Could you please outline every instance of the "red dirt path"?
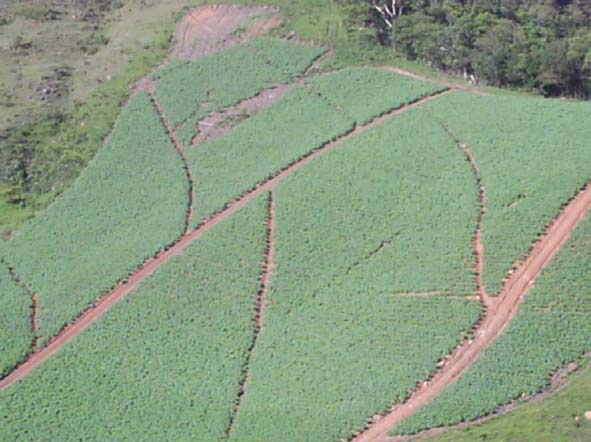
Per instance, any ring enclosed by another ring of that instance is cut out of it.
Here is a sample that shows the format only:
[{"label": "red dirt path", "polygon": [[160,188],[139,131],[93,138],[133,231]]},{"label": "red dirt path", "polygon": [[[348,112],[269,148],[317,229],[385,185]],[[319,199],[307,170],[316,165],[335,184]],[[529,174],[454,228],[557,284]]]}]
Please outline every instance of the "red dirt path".
[{"label": "red dirt path", "polygon": [[305,165],[317,157],[333,149],[343,142],[368,130],[403,112],[416,107],[428,101],[449,93],[451,91],[440,91],[377,117],[366,125],[357,127],[348,133],[310,152],[279,171],[271,178],[247,191],[238,199],[228,204],[223,210],[207,219],[202,224],[192,231],[184,235],[173,245],[153,258],[147,260],[141,265],[123,282],[119,283],[116,287],[96,301],[93,307],[88,309],[64,329],[43,348],[35,352],[26,360],[0,381],[0,390],[5,388],[24,377],[58,351],[62,346],[70,341],[109,310],[112,306],[137,287],[140,282],[151,275],[172,257],[182,252],[184,248],[197,239],[204,233],[244,206],[254,198],[274,188],[276,184],[284,179],[294,171]]},{"label": "red dirt path", "polygon": [[392,411],[373,424],[353,440],[357,442],[384,442],[388,440],[388,433],[397,424],[413,414],[433,399],[464,372],[477,359],[478,355],[498,337],[508,325],[516,313],[525,295],[539,274],[569,238],[570,234],[591,208],[591,182],[565,206],[559,215],[548,227],[545,234],[535,243],[529,255],[516,269],[505,282],[497,303],[488,308],[484,318],[476,331],[475,338],[460,345],[451,355],[444,365],[433,377],[430,381],[423,384],[414,391],[406,402],[392,409]]}]

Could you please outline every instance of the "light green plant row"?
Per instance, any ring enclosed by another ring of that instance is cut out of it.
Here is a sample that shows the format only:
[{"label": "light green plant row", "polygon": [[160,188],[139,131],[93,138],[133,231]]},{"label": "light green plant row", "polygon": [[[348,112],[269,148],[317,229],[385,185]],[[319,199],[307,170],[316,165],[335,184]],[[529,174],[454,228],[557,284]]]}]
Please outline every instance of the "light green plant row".
[{"label": "light green plant row", "polygon": [[[349,140],[278,183],[275,194],[275,256],[269,300],[265,313],[263,330],[253,353],[247,388],[229,441],[280,441],[288,434],[290,441],[344,441],[371,416],[404,399],[417,383],[427,378],[441,358],[449,352],[480,316],[480,303],[444,294],[474,294],[472,240],[478,213],[478,189],[469,164],[442,127],[419,111],[411,111]],[[435,292],[426,297],[408,292]]]},{"label": "light green plant row", "polygon": [[23,380],[0,392],[0,440],[20,442],[129,441],[179,441],[212,442],[223,440],[238,393],[243,364],[254,333],[253,316],[265,246],[267,199],[260,197],[186,248],[182,254],[174,257],[101,318]]},{"label": "light green plant row", "polygon": [[[194,61],[175,60],[156,74],[156,93],[170,123],[175,127],[184,123],[196,131],[194,123],[210,113],[235,104],[256,94],[261,90],[289,80],[301,72],[296,69],[300,65],[302,70],[316,57],[319,50],[308,46],[285,42],[276,44],[285,44],[282,58],[274,50],[275,46],[270,38],[254,44],[262,46],[262,52],[257,51],[246,45],[232,47]],[[265,47],[269,47],[276,64],[269,63],[264,54]]]},{"label": "light green plant row", "polygon": [[498,293],[506,276],[516,261],[525,257],[532,244],[544,230],[546,225],[559,213],[561,205],[565,204],[591,177],[591,125],[588,117],[591,113],[591,104],[504,96],[480,96],[466,93],[450,94],[428,104],[437,117],[448,124],[464,142],[470,146],[478,162],[487,194],[487,212],[483,220],[482,235],[485,250],[484,277],[487,290],[491,294]]},{"label": "light green plant row", "polygon": [[409,433],[431,427],[451,425],[463,421],[468,421],[493,412],[496,408],[512,400],[541,391],[547,386],[548,379],[553,372],[591,349],[591,246],[591,219],[588,218],[577,228],[568,242],[539,278],[507,330],[483,353],[472,367],[454,384],[417,414],[396,428],[397,433]]},{"label": "light green plant row", "polygon": [[76,317],[97,298],[135,268],[145,259],[172,242],[182,234],[188,201],[188,184],[183,168],[183,162],[168,137],[147,95],[143,93],[134,97],[123,111],[106,145],[101,149],[76,181],[61,198],[18,231],[17,236],[3,246],[3,253],[8,263],[18,269],[19,274],[37,294],[40,306],[38,328],[42,343],[57,333],[63,326]]},{"label": "light green plant row", "polygon": [[416,442],[472,442],[476,441],[497,442],[587,442],[591,440],[591,421],[585,419],[584,415],[589,409],[589,399],[591,395],[591,370],[588,357],[583,362],[583,367],[581,371],[569,376],[568,383],[550,396],[541,401],[534,401],[524,404],[517,409],[510,412],[483,422],[463,428],[454,428],[431,437],[427,436],[416,440]]},{"label": "light green plant row", "polygon": [[0,260],[0,377],[5,374],[27,355],[31,349],[31,345],[33,338],[31,315],[32,311],[32,300],[30,295],[27,290],[15,283],[11,276],[7,267]]},{"label": "light green plant row", "polygon": [[281,39],[269,37],[258,37],[251,40],[248,44],[252,47],[271,64],[279,69],[283,74],[282,81],[286,81],[303,72],[312,64],[314,60],[326,52],[326,48],[319,48],[308,45],[300,45]]},{"label": "light green plant row", "polygon": [[332,107],[319,97],[315,96],[303,87],[296,86],[287,92],[281,101],[247,119],[227,135],[200,144],[187,152],[196,183],[196,193],[193,224],[197,225],[204,219],[221,209],[229,202],[307,153],[353,128],[353,122],[345,115]]},{"label": "light green plant row", "polygon": [[364,67],[360,68],[347,68],[328,74],[315,77],[309,81],[315,91],[344,109],[361,125],[367,123],[376,116],[418,100],[423,97],[446,89],[446,87],[437,83],[425,82],[392,73],[383,69]]}]

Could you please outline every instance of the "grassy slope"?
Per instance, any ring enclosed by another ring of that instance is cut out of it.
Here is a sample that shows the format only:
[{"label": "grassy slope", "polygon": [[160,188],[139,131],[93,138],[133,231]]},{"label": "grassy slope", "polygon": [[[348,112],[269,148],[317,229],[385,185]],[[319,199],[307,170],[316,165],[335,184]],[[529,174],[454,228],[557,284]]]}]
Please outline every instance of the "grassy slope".
[{"label": "grassy slope", "polygon": [[[31,192],[26,195],[28,208],[10,204],[6,191],[0,192],[0,231],[15,229],[37,209],[44,208],[73,181],[94,154],[110,131],[129,94],[129,85],[152,70],[167,52],[175,18],[184,6],[194,2],[178,0],[148,4],[140,0],[127,0],[123,7],[106,15],[95,32],[93,25],[79,23],[69,12],[76,13],[68,4],[64,9],[67,13],[55,22],[41,22],[19,17],[12,23],[0,28],[0,42],[8,45],[8,39],[18,34],[34,45],[28,56],[19,56],[8,51],[0,51],[0,66],[11,66],[13,73],[5,72],[0,68],[0,95],[6,91],[15,96],[11,101],[13,105],[0,106],[0,121],[6,121],[16,131],[15,139],[26,139],[26,145],[21,147],[36,150],[38,175],[29,185]],[[67,89],[60,99],[49,103],[40,101],[30,90],[46,75],[58,66],[68,66],[72,71],[67,83]],[[108,44],[98,45],[94,54],[79,48],[91,39],[91,34],[99,34],[108,38]],[[0,149],[6,148],[0,136]],[[16,140],[8,139],[6,144],[14,144]]]},{"label": "grassy slope", "polygon": [[591,410],[591,369],[588,362],[584,370],[573,375],[569,384],[541,402],[528,403],[509,413],[466,428],[450,430],[437,436],[412,438],[418,442],[471,442],[476,441],[499,442],[586,442],[591,440],[591,421],[586,421],[582,416],[586,411]]}]

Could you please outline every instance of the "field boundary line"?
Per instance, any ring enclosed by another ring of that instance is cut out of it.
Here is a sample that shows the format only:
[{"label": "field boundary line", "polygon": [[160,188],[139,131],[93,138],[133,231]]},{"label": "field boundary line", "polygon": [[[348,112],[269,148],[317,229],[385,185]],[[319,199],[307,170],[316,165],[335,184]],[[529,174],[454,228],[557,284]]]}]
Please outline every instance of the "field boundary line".
[{"label": "field boundary line", "polygon": [[569,238],[571,233],[591,209],[591,182],[588,182],[563,208],[548,226],[544,234],[535,242],[529,255],[510,276],[505,282],[495,309],[488,309],[473,338],[463,343],[452,352],[444,364],[429,381],[422,383],[411,393],[405,402],[392,408],[390,412],[366,428],[353,438],[353,442],[383,442],[388,440],[388,434],[398,423],[417,412],[421,408],[432,400],[457,379],[474,363],[483,350],[489,346],[504,331],[516,314],[527,292],[541,272]]},{"label": "field boundary line", "polygon": [[251,363],[252,356],[254,352],[259,338],[264,326],[264,317],[265,311],[268,301],[268,294],[274,263],[275,204],[274,199],[274,192],[272,188],[268,195],[268,213],[266,221],[266,242],[260,278],[260,285],[255,304],[253,319],[253,323],[254,327],[252,339],[242,368],[242,377],[239,386],[239,390],[225,434],[224,440],[229,440],[233,429],[235,420],[239,412],[242,399],[247,392],[249,381],[249,370]]},{"label": "field boundary line", "polygon": [[488,295],[484,281],[484,269],[485,249],[482,240],[482,224],[487,212],[487,194],[478,162],[469,145],[463,143],[459,137],[449,126],[442,122],[440,122],[442,126],[447,132],[470,163],[479,189],[479,214],[477,218],[477,224],[473,240],[474,251],[475,255],[475,280],[478,290],[478,294],[485,309],[494,308],[498,300]]},{"label": "field boundary line", "polygon": [[164,127],[169,137],[179,154],[184,164],[183,167],[189,184],[188,197],[188,205],[185,223],[185,234],[189,232],[193,215],[193,211],[195,199],[195,182],[190,165],[190,163],[183,146],[179,140],[175,132],[169,123],[164,111],[157,98],[154,90],[153,83],[150,84],[147,90],[154,108],[158,114],[162,124]]},{"label": "field boundary line", "polygon": [[18,274],[14,266],[10,265],[4,258],[0,258],[0,263],[4,265],[8,271],[10,277],[15,284],[25,290],[31,298],[31,305],[30,318],[32,335],[32,339],[29,354],[25,358],[29,357],[31,353],[35,351],[38,345],[39,336],[38,335],[38,320],[39,304],[37,296],[35,292]]},{"label": "field boundary line", "polygon": [[108,292],[97,299],[94,304],[81,313],[78,317],[65,327],[42,348],[32,354],[27,360],[20,364],[6,376],[0,380],[0,391],[24,377],[58,351],[68,342],[98,319],[113,306],[138,286],[141,281],[153,274],[156,270],[173,257],[179,254],[190,244],[197,239],[204,233],[243,207],[256,197],[272,189],[280,182],[296,170],[348,140],[402,113],[447,94],[453,93],[453,90],[442,90],[421,98],[392,110],[375,118],[365,125],[355,127],[351,130],[313,149],[254,186],[232,201],[228,203],[220,210],[202,222],[191,231],[183,235],[169,246],[147,259],[126,277],[119,282]]}]

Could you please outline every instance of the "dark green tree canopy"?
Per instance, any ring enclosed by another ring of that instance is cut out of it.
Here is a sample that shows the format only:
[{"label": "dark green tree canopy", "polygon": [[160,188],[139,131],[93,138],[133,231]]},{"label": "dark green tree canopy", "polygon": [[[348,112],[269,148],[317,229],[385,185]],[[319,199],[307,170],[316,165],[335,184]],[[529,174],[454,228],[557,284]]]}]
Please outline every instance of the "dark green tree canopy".
[{"label": "dark green tree canopy", "polygon": [[585,0],[341,0],[353,7],[352,12],[376,29],[379,44],[388,45],[411,59],[421,61],[444,71],[472,75],[494,86],[523,88],[549,96],[591,97],[591,1]]}]

